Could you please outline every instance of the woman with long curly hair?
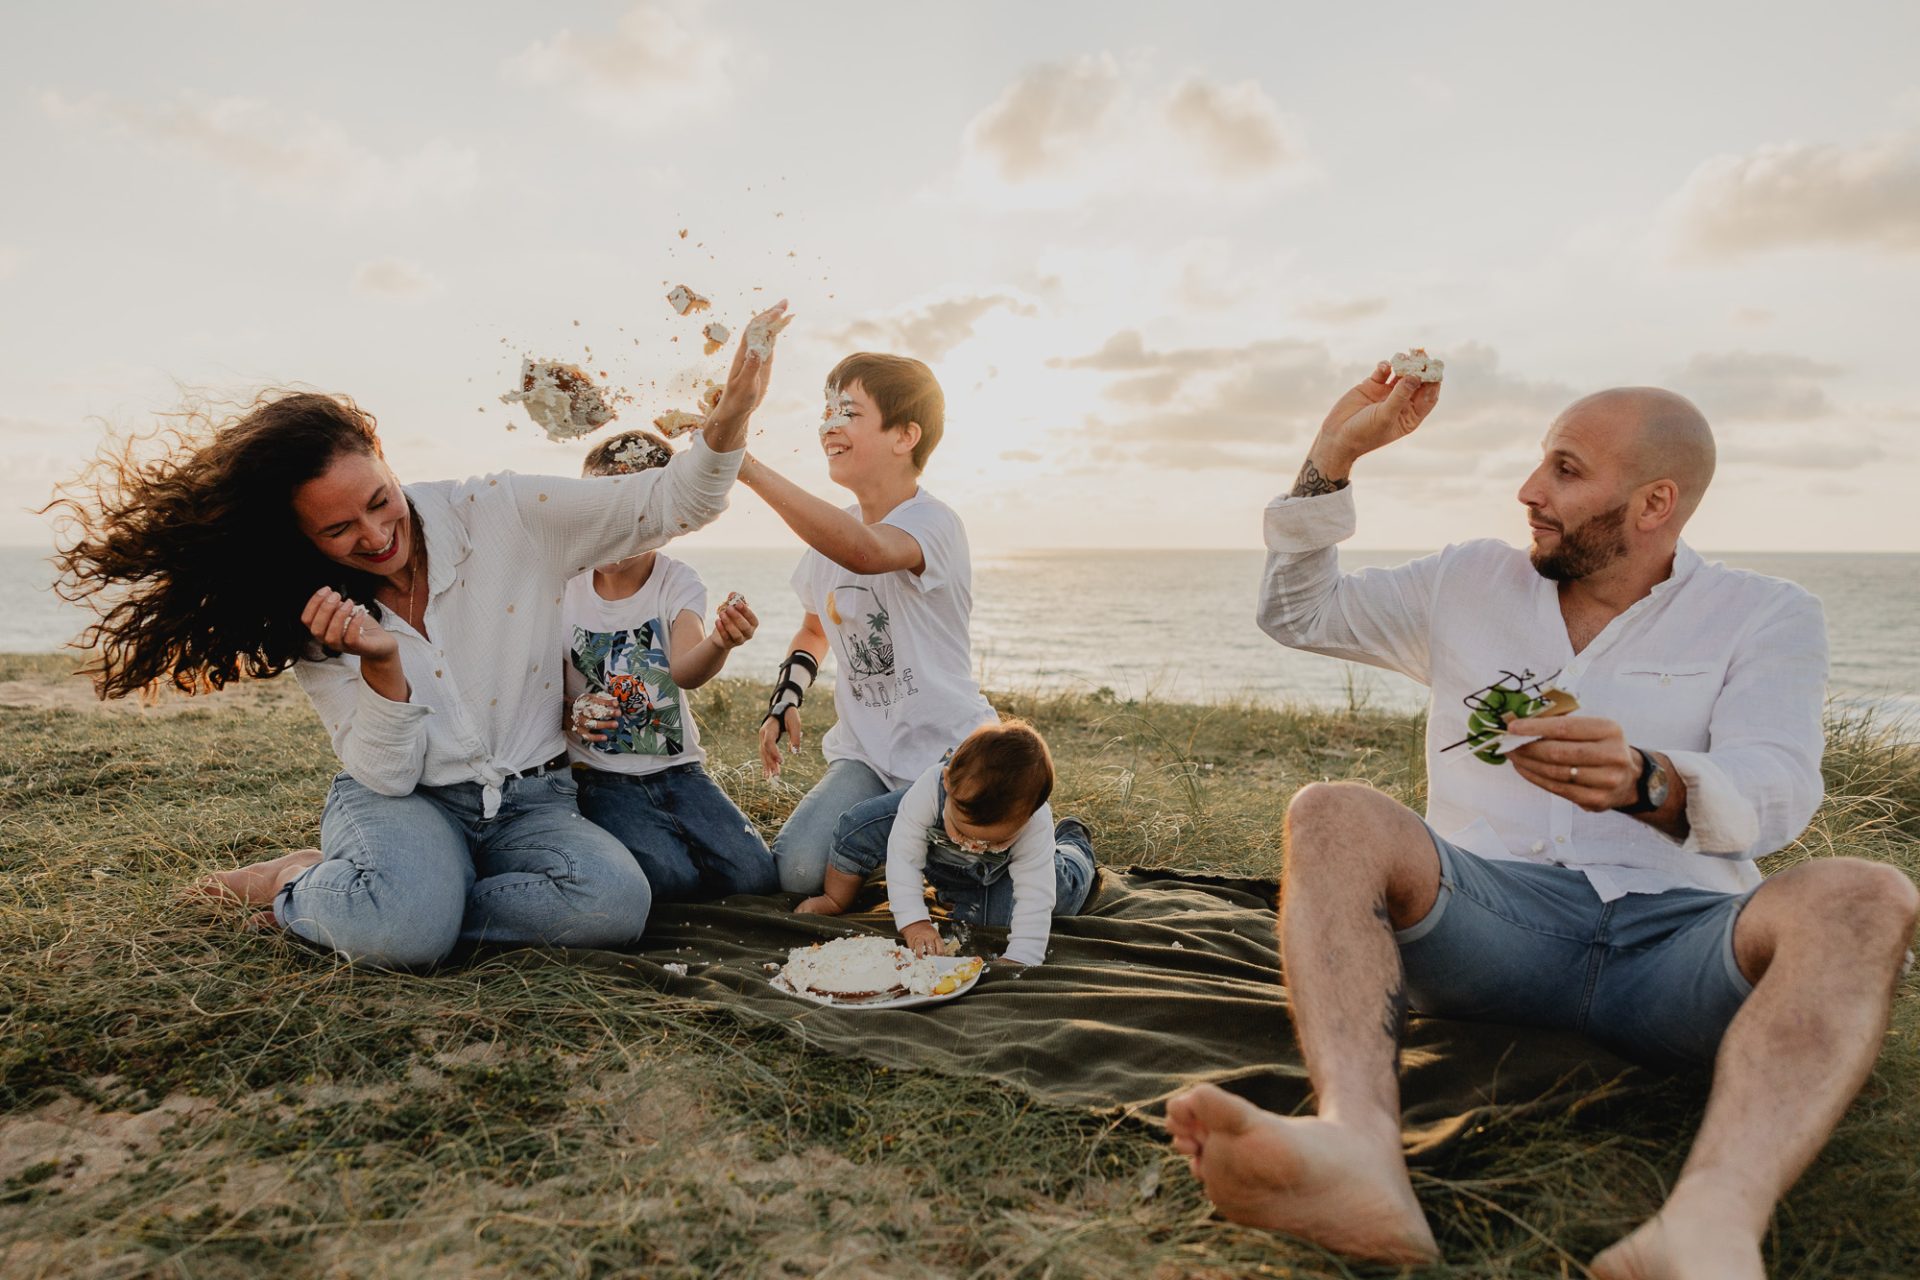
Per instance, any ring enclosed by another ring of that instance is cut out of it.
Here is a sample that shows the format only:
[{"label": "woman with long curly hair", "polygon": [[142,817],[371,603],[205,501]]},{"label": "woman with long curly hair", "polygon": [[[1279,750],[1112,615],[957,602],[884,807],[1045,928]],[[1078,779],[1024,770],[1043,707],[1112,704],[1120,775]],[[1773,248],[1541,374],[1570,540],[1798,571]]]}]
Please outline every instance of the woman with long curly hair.
[{"label": "woman with long curly hair", "polygon": [[227,422],[196,414],[144,458],[132,443],[107,451],[50,506],[68,522],[56,590],[95,609],[97,620],[82,637],[101,697],[120,697],[165,680],[187,691],[290,670],[309,696],[342,763],[321,813],[320,846],[214,876],[208,886],[223,896],[263,907],[287,931],[353,960],[390,967],[422,967],[443,960],[459,940],[571,946],[623,945],[641,935],[652,901],[647,879],[621,842],[579,816],[561,728],[560,611],[566,581],[591,566],[648,551],[719,516],[741,461],[749,417],[764,396],[772,361],[741,342],[722,398],[691,445],[664,468],[627,476],[580,478],[503,475],[402,486],[384,459],[372,416],[344,396],[273,391]]}]

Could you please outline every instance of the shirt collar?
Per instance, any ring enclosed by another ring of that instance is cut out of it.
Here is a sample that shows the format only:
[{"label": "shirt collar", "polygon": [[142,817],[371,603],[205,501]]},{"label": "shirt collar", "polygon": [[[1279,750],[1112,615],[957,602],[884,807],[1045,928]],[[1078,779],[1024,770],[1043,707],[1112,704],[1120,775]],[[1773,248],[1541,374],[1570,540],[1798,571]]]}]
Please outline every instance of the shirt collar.
[{"label": "shirt collar", "polygon": [[438,596],[453,582],[458,567],[466,560],[473,547],[465,523],[453,516],[444,486],[403,486],[403,490],[418,520],[428,553],[429,593]]}]

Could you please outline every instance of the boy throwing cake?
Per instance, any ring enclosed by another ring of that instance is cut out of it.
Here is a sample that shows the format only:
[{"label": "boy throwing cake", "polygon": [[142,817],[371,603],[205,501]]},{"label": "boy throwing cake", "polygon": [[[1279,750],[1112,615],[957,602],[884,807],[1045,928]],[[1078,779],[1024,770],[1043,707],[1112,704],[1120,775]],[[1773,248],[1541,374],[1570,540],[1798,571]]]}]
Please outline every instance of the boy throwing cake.
[{"label": "boy throwing cake", "polygon": [[836,823],[854,805],[904,788],[974,729],[999,719],[970,675],[971,560],[965,528],[955,512],[920,486],[920,476],[944,429],[944,395],[926,363],[897,355],[861,353],[844,358],[828,376],[820,440],[833,481],[852,492],[856,502],[842,509],[816,497],[749,455],[739,477],[809,545],[791,580],[806,612],[777,678],[761,733],[761,758],[769,776],[780,771],[782,734],[796,746],[802,738],[800,704],[830,646],[837,657],[836,723],[823,740],[827,772],[797,807],[771,846],[783,890],[813,895],[821,890]]}]

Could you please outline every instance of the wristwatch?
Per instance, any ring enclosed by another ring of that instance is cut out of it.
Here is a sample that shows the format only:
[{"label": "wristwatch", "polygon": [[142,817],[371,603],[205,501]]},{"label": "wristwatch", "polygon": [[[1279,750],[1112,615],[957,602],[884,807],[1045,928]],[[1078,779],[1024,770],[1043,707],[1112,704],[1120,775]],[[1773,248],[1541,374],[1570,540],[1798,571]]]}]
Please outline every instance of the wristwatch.
[{"label": "wristwatch", "polygon": [[1632,815],[1650,812],[1661,808],[1669,798],[1670,784],[1666,771],[1659,765],[1651,752],[1635,747],[1641,756],[1643,763],[1636,785],[1636,797],[1632,803],[1617,807],[1615,811],[1624,814]]}]

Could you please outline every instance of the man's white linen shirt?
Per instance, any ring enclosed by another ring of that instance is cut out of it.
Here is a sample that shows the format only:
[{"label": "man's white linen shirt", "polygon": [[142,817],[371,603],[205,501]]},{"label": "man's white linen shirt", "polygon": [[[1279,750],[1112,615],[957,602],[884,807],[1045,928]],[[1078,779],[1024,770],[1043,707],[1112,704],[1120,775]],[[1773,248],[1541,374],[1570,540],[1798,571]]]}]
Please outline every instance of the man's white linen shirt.
[{"label": "man's white linen shirt", "polygon": [[593,567],[657,548],[676,536],[712,522],[723,511],[744,451],[715,452],[698,436],[665,467],[624,476],[577,479],[506,474],[403,486],[429,551],[425,637],[388,610],[380,622],[395,637],[410,692],[407,702],[389,701],[360,678],[359,660],[351,654],[295,663],[293,671],[312,702],[345,769],[370,790],[399,797],[421,785],[482,784],[484,815],[493,816],[507,775],[541,764],[564,751],[561,614],[567,580]]},{"label": "man's white linen shirt", "polygon": [[[1483,857],[1570,866],[1584,872],[1601,900],[1686,887],[1739,893],[1761,881],[1753,859],[1784,847],[1802,832],[1820,801],[1828,639],[1818,599],[1789,582],[1706,562],[1682,541],[1667,579],[1613,620],[1576,655],[1571,647],[1555,584],[1537,574],[1526,552],[1494,539],[1459,544],[1398,567],[1340,574],[1336,546],[1356,529],[1352,485],[1331,494],[1274,500],[1265,510],[1266,569],[1257,618],[1262,629],[1285,645],[1397,671],[1429,687],[1427,822],[1444,838]],[[1614,720],[1632,746],[1664,754],[1686,784],[1687,837],[1681,842],[1626,814],[1589,812],[1522,779],[1510,764],[1488,765],[1465,748],[1439,749],[1467,735],[1465,697],[1509,673],[1529,671],[1578,697],[1581,713]]]}]

